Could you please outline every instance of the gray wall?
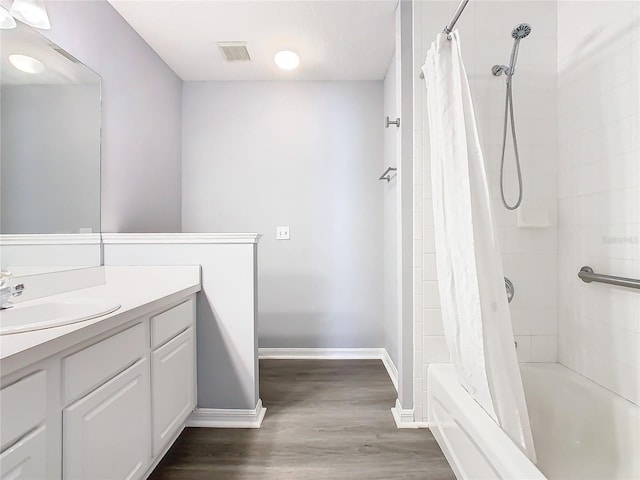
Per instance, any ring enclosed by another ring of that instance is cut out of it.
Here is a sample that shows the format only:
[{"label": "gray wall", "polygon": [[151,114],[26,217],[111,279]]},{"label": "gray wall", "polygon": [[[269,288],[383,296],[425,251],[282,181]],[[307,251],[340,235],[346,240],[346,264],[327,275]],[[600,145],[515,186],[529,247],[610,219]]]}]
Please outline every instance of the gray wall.
[{"label": "gray wall", "polygon": [[[183,101],[183,231],[188,232],[260,232],[265,234],[259,245],[258,270],[259,346],[264,347],[384,347],[383,306],[383,185],[378,180],[383,153],[383,86],[381,81],[366,82],[185,82]],[[290,225],[291,241],[275,241],[275,230],[278,225]]]},{"label": "gray wall", "polygon": [[43,34],[102,76],[102,230],[108,232],[179,232],[181,224],[181,81],[142,39],[106,1],[58,1],[46,3],[53,29]]},{"label": "gray wall", "polygon": [[[398,358],[398,335],[400,329],[398,311],[398,261],[399,257],[398,246],[398,178],[396,172],[390,182],[382,183],[384,199],[384,319],[385,347],[395,366],[397,366]],[[394,52],[384,82],[384,115],[394,119],[399,118],[397,70],[397,60]],[[399,151],[400,129],[392,125],[384,131],[384,162],[380,168],[381,173],[389,167],[397,168],[399,163]]]},{"label": "gray wall", "polygon": [[13,86],[1,89],[2,160],[1,185],[1,229],[2,234],[23,233],[78,233],[80,228],[91,228],[93,232],[100,232],[100,88],[98,84],[83,85]]}]

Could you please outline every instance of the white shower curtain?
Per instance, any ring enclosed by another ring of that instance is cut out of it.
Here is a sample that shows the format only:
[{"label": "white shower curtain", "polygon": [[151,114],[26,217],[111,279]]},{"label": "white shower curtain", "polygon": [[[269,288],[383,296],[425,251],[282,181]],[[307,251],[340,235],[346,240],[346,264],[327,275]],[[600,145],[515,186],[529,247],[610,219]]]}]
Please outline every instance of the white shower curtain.
[{"label": "white shower curtain", "polygon": [[473,106],[467,78],[461,57],[459,36],[456,30],[448,40],[446,34],[439,34],[428,52],[423,71],[426,79],[434,213],[437,269],[445,336],[461,384],[492,417],[531,460],[535,462],[535,453],[524,393],[514,343],[509,309],[505,292],[502,266],[494,235],[492,215],[484,162],[477,131]]}]

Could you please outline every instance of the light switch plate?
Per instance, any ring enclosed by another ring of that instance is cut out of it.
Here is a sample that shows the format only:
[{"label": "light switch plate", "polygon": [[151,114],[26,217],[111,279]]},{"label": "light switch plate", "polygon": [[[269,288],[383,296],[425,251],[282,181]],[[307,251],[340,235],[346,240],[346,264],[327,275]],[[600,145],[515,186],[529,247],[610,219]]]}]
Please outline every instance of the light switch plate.
[{"label": "light switch plate", "polygon": [[290,238],[289,230],[289,226],[277,226],[276,229],[276,239],[279,240],[289,240]]}]

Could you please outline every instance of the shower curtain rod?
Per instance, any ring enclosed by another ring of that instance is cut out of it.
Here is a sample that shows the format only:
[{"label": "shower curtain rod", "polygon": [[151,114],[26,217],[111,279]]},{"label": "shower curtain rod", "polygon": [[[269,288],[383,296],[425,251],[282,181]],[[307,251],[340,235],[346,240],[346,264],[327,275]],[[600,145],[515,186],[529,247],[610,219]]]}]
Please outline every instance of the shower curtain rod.
[{"label": "shower curtain rod", "polygon": [[458,6],[455,12],[453,17],[449,23],[442,31],[448,35],[452,32],[455,25],[462,13],[465,8],[469,2],[469,0],[462,0]]},{"label": "shower curtain rod", "polygon": [[[447,39],[451,40],[450,32],[451,33],[463,11],[469,2],[469,0],[461,0],[450,22],[444,27],[443,33],[447,34]],[[424,74],[422,71],[419,76],[422,79],[424,79]]]}]

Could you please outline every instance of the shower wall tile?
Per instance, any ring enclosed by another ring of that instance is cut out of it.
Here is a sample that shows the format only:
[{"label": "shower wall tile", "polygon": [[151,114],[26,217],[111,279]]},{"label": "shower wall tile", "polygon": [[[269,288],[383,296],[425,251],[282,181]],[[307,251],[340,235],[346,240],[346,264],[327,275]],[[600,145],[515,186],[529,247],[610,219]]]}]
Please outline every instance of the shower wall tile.
[{"label": "shower wall tile", "polygon": [[423,284],[423,307],[426,309],[440,309],[441,306],[440,301],[440,296],[438,288],[438,281],[424,281]]},{"label": "shower wall tile", "polygon": [[433,281],[437,281],[437,275],[436,258],[435,254],[423,254],[423,280],[427,281],[431,280]]},{"label": "shower wall tile", "polygon": [[432,229],[434,224],[433,209],[431,198],[428,202],[425,198],[425,206],[422,217],[421,222],[423,227],[428,227]]},{"label": "shower wall tile", "polygon": [[423,278],[422,271],[422,267],[415,267],[414,265],[413,274],[413,281],[414,285],[420,285],[422,282],[422,276]]},{"label": "shower wall tile", "polygon": [[423,321],[424,323],[423,334],[430,336],[444,335],[442,320],[441,309],[424,309]]},{"label": "shower wall tile", "polygon": [[[531,316],[530,325],[530,334],[535,336],[540,335],[549,336],[553,336],[557,335],[558,327],[557,329],[558,316],[558,312],[557,308],[542,308],[538,309],[530,309],[529,312]],[[557,358],[553,361],[557,361]]]},{"label": "shower wall tile", "polygon": [[558,355],[557,349],[558,349],[557,335],[551,336],[531,336],[531,362],[556,362]]},{"label": "shower wall tile", "polygon": [[423,297],[420,291],[420,294],[414,296],[415,324],[422,324],[424,319]]},{"label": "shower wall tile", "polygon": [[502,252],[505,254],[536,254],[541,255],[548,254],[555,255],[557,248],[557,231],[551,228],[537,229],[528,229],[504,228],[505,235],[502,241]]},{"label": "shower wall tile", "polygon": [[414,239],[413,254],[414,261],[413,262],[413,267],[423,267],[423,239]]},{"label": "shower wall tile", "polygon": [[414,211],[417,215],[417,213],[422,213],[423,205],[423,188],[422,183],[416,183],[415,181],[413,186],[414,190],[413,197],[414,195]]},{"label": "shower wall tile", "polygon": [[511,311],[512,327],[514,336],[531,336],[531,319],[529,314],[529,310],[520,308],[513,308],[512,306]]},{"label": "shower wall tile", "polygon": [[423,336],[423,351],[428,352],[430,363],[446,363],[450,362],[450,358],[449,353],[444,336]]},{"label": "shower wall tile", "polygon": [[421,390],[417,388],[422,379],[421,378],[419,379],[415,379],[414,381],[413,398],[414,409],[419,404],[421,409],[422,407],[422,398],[424,394],[425,393]]},{"label": "shower wall tile", "polygon": [[421,368],[424,364],[423,359],[424,351],[421,349],[417,349],[417,347],[414,351],[414,371],[420,371]]},{"label": "shower wall tile", "polygon": [[[586,284],[575,278],[582,265],[590,265],[596,272],[638,278],[640,271],[640,198],[639,147],[640,79],[638,70],[640,5],[632,1],[596,1],[592,2],[560,2],[558,6],[558,77],[559,157],[558,168],[559,222],[558,274],[559,356],[560,362],[635,403],[640,403],[640,324],[640,298],[636,292],[619,287],[596,283]],[[582,21],[575,23],[576,14]]]},{"label": "shower wall tile", "polygon": [[423,254],[435,254],[435,234],[433,226],[425,226],[423,230],[424,234],[422,241],[423,241]]},{"label": "shower wall tile", "polygon": [[517,344],[516,352],[517,352],[518,361],[522,363],[526,363],[531,362],[531,336],[515,336],[514,339]]},{"label": "shower wall tile", "polygon": [[[420,323],[416,322],[414,325],[414,338],[417,339],[421,339],[423,336],[423,329],[424,325],[421,321]],[[416,343],[414,341],[414,347],[417,349],[422,349],[422,344],[421,346],[420,342]]]}]

